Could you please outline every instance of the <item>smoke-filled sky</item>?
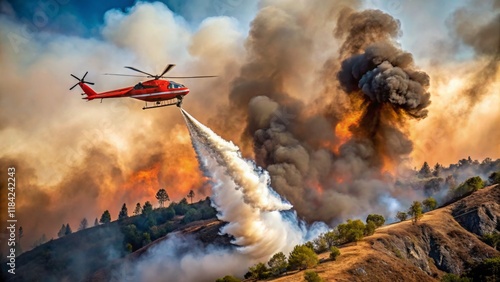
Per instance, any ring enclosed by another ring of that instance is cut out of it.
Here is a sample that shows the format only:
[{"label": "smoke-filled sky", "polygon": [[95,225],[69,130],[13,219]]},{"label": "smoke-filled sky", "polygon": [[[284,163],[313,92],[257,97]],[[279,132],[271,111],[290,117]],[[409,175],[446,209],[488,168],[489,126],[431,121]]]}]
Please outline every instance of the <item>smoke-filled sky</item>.
[{"label": "smoke-filled sky", "polygon": [[182,105],[188,112],[223,137],[236,143],[244,154],[269,171],[273,187],[294,206],[301,218],[331,223],[372,212],[388,214],[388,207],[415,196],[413,191],[399,191],[389,182],[408,168],[420,167],[423,161],[447,165],[467,156],[477,159],[500,158],[500,99],[499,90],[500,1],[487,0],[437,1],[323,1],[261,0],[166,1],[162,2],[49,0],[45,1],[0,1],[0,106],[0,166],[3,172],[11,165],[17,168],[17,212],[28,245],[43,234],[54,237],[62,223],[70,223],[74,230],[85,216],[91,223],[108,208],[114,220],[124,202],[131,211],[137,202],[155,201],[154,195],[159,188],[165,188],[173,201],[178,201],[193,188],[198,199],[211,195],[207,180],[200,171],[183,118],[177,109],[165,108],[142,111],[143,102],[126,99],[85,102],[78,89],[68,90],[76,81],[69,74],[80,77],[88,70],[87,80],[94,82],[97,92],[136,84],[139,80],[134,78],[103,76],[103,72],[126,73],[125,65],[157,73],[170,63],[176,64],[171,75],[219,75],[215,79],[179,81],[192,89]]}]

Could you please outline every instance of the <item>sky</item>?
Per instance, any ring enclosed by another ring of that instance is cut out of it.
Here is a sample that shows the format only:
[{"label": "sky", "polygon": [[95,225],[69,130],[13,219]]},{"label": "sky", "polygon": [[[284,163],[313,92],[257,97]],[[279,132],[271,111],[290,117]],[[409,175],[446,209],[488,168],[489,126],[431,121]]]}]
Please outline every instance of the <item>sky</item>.
[{"label": "sky", "polygon": [[[95,82],[95,91],[103,91],[136,84],[138,79],[103,76],[108,72],[125,73],[123,66],[129,65],[147,71],[158,72],[170,63],[176,64],[171,75],[219,75],[216,79],[181,81],[192,90],[183,103],[186,110],[217,133],[240,146],[245,157],[260,160],[247,130],[266,122],[265,118],[252,120],[253,113],[265,110],[272,111],[276,105],[291,105],[291,100],[279,100],[280,95],[268,96],[279,102],[266,103],[262,99],[244,103],[234,94],[247,86],[241,81],[260,81],[262,76],[272,77],[280,70],[284,86],[275,91],[285,92],[306,109],[297,114],[292,106],[289,115],[309,118],[324,104],[331,104],[334,96],[324,98],[322,77],[331,62],[339,61],[341,39],[334,36],[341,7],[346,5],[355,10],[379,9],[400,21],[400,33],[393,44],[412,54],[415,67],[426,72],[430,78],[431,102],[427,118],[407,121],[400,131],[414,144],[404,159],[405,166],[418,167],[425,161],[447,165],[469,156],[480,161],[487,157],[500,158],[500,133],[499,94],[498,52],[491,49],[498,37],[494,25],[487,36],[481,33],[498,15],[499,1],[397,1],[374,0],[346,2],[300,1],[274,0],[252,1],[235,0],[191,1],[76,1],[72,0],[12,1],[0,2],[0,63],[4,71],[0,77],[0,167],[17,166],[19,173],[19,215],[27,226],[29,242],[46,233],[49,238],[55,236],[61,224],[70,223],[74,230],[84,216],[91,222],[108,208],[115,219],[122,204],[126,202],[130,212],[137,202],[154,201],[154,193],[164,186],[173,201],[179,201],[192,189],[196,191],[196,199],[203,199],[211,194],[206,180],[199,169],[182,116],[176,108],[142,111],[143,102],[131,99],[87,102],[80,99],[79,90],[67,90],[76,82],[69,73],[80,77],[88,70],[87,80]],[[360,210],[346,208],[340,218],[359,215]],[[267,89],[267,84],[251,83],[248,89]],[[305,135],[306,129],[298,126],[292,134]],[[332,162],[334,172],[342,169],[338,163]],[[319,150],[309,154],[311,158],[322,154]]]}]

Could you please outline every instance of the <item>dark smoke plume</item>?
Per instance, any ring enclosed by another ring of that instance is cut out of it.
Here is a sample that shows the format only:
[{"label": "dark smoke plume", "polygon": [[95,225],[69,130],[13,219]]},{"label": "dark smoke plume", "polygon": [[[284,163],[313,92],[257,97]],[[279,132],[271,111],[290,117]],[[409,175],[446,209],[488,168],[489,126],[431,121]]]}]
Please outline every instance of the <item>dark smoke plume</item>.
[{"label": "dark smoke plume", "polygon": [[[286,8],[264,7],[253,21],[246,46],[249,57],[241,69],[240,77],[234,80],[230,98],[230,102],[239,114],[247,119],[243,140],[252,139],[255,157],[258,163],[269,171],[273,188],[293,204],[298,213],[308,221],[321,220],[328,222],[343,220],[346,216],[361,215],[367,212],[377,212],[390,215],[386,200],[395,197],[395,192],[383,171],[384,165],[390,164],[396,166],[406,159],[413,147],[405,128],[405,119],[410,118],[425,118],[430,100],[428,75],[414,68],[412,55],[399,49],[393,41],[401,34],[399,21],[380,11],[355,12],[351,7],[343,9],[338,4],[333,18],[331,13],[325,21],[336,21],[333,40],[340,40],[340,50],[332,53],[319,77],[319,84],[326,89],[316,101],[304,101],[293,94],[294,89],[286,86],[288,81],[304,81],[297,72],[304,59],[312,60],[315,38],[301,22],[301,18]],[[339,136],[335,130],[351,113],[360,116],[349,125],[350,137]]]}]

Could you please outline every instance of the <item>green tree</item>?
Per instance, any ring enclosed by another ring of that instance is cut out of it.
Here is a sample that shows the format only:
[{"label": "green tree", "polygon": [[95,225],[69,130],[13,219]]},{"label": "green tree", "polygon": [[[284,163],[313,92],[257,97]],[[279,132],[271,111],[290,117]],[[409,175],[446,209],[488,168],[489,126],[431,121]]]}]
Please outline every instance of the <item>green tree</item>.
[{"label": "green tree", "polygon": [[286,272],[287,266],[288,268],[288,263],[285,255],[281,252],[274,254],[269,261],[268,264],[270,268],[271,273],[275,276],[277,276],[281,274],[282,273]]},{"label": "green tree", "polygon": [[141,212],[141,207],[140,203],[137,203],[133,213],[135,214],[133,215],[139,215]]},{"label": "green tree", "polygon": [[187,197],[191,199],[191,204],[192,204],[194,196],[195,196],[195,194],[193,190],[190,190],[190,191],[187,196]]},{"label": "green tree", "polygon": [[147,200],[143,206],[142,211],[142,215],[145,215],[146,216],[152,213],[153,212],[153,208],[152,204],[148,201]]},{"label": "green tree", "polygon": [[65,232],[64,235],[68,235],[72,233],[72,230],[69,224],[69,222],[66,226]]},{"label": "green tree", "polygon": [[422,167],[419,171],[418,174],[420,178],[427,178],[432,176],[431,170],[430,167],[427,162],[424,162],[423,166]]},{"label": "green tree", "polygon": [[88,222],[86,218],[83,218],[81,222],[80,223],[78,230],[80,231],[86,229],[88,225]]},{"label": "green tree", "polygon": [[111,218],[110,214],[108,210],[105,210],[101,216],[101,217],[99,222],[103,224],[109,223],[111,222]]},{"label": "green tree", "polygon": [[187,223],[199,220],[203,217],[202,216],[201,214],[197,209],[191,208],[185,213],[184,217],[182,220],[183,223]]},{"label": "green tree", "polygon": [[249,271],[251,275],[251,278],[258,279],[265,279],[269,277],[270,275],[269,271],[265,264],[263,263],[259,263],[249,268]]},{"label": "green tree", "polygon": [[348,219],[346,223],[338,225],[337,229],[339,234],[338,233],[339,241],[343,243],[356,242],[362,239],[365,231],[365,224],[360,220],[352,220]]},{"label": "green tree", "polygon": [[398,220],[403,221],[407,220],[408,216],[409,215],[405,212],[399,211],[398,213],[397,211],[396,217]]},{"label": "green tree", "polygon": [[370,236],[374,234],[376,228],[377,228],[376,224],[372,221],[368,221],[366,225],[365,224],[364,236]]},{"label": "green tree", "polygon": [[159,201],[160,207],[162,207],[164,206],[164,202],[169,201],[170,201],[169,197],[165,189],[161,188],[163,189],[159,189],[155,196],[158,201]]},{"label": "green tree", "polygon": [[469,193],[475,192],[476,191],[484,187],[485,185],[482,179],[478,176],[474,177],[472,177],[468,179],[463,183],[453,190],[453,198],[461,197]]},{"label": "green tree", "polygon": [[320,253],[326,252],[328,249],[328,244],[324,236],[322,234],[315,239],[313,241],[314,247],[314,251],[319,254]]},{"label": "green tree", "polygon": [[333,231],[329,231],[323,234],[322,236],[325,240],[327,244],[328,248],[332,248],[331,247],[336,245],[337,244],[338,234],[336,234],[336,232],[332,230]]},{"label": "green tree", "polygon": [[125,203],[123,203],[122,207],[119,213],[118,218],[120,220],[128,217],[128,210]]},{"label": "green tree", "polygon": [[65,234],[66,229],[66,225],[64,224],[62,224],[62,226],[58,232],[58,234],[57,234],[59,238],[63,237]]},{"label": "green tree", "polygon": [[426,210],[426,211],[430,211],[435,209],[437,206],[437,202],[433,197],[429,197],[422,202],[422,203]]},{"label": "green tree", "polygon": [[412,218],[413,223],[416,224],[419,219],[423,216],[422,204],[418,201],[414,201],[410,207],[408,211],[408,213]]},{"label": "green tree", "polygon": [[382,215],[376,214],[369,214],[366,219],[366,223],[370,222],[370,221],[374,223],[376,227],[376,228],[380,227],[385,223],[385,219]]},{"label": "green tree", "polygon": [[233,276],[227,275],[222,278],[217,279],[216,282],[240,282],[241,280]]},{"label": "green tree", "polygon": [[175,210],[176,215],[184,215],[190,208],[186,199],[187,198],[183,198],[178,204],[173,205],[173,206]]},{"label": "green tree", "polygon": [[305,271],[304,274],[304,279],[308,282],[322,282],[323,280],[318,274],[317,272],[313,271]]},{"label": "green tree", "polygon": [[340,254],[341,254],[339,249],[337,247],[333,246],[330,249],[330,254],[329,256],[331,260],[335,261]]},{"label": "green tree", "polygon": [[491,173],[489,177],[488,176],[489,183],[490,185],[499,184],[500,182],[500,171],[495,172]]},{"label": "green tree", "polygon": [[319,261],[317,256],[315,252],[310,248],[304,245],[296,245],[289,256],[288,263],[291,270],[300,269],[305,269],[316,266]]}]

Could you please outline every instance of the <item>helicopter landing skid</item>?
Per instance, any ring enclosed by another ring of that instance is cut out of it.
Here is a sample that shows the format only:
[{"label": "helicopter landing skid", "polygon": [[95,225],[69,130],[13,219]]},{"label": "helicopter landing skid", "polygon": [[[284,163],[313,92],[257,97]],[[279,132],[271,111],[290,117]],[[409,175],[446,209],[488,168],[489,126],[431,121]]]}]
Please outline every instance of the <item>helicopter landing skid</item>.
[{"label": "helicopter landing skid", "polygon": [[174,99],[166,100],[162,101],[158,101],[156,102],[152,105],[148,105],[148,102],[146,102],[146,105],[142,108],[143,110],[157,108],[177,105],[175,106],[180,107],[182,100],[176,98]]}]

